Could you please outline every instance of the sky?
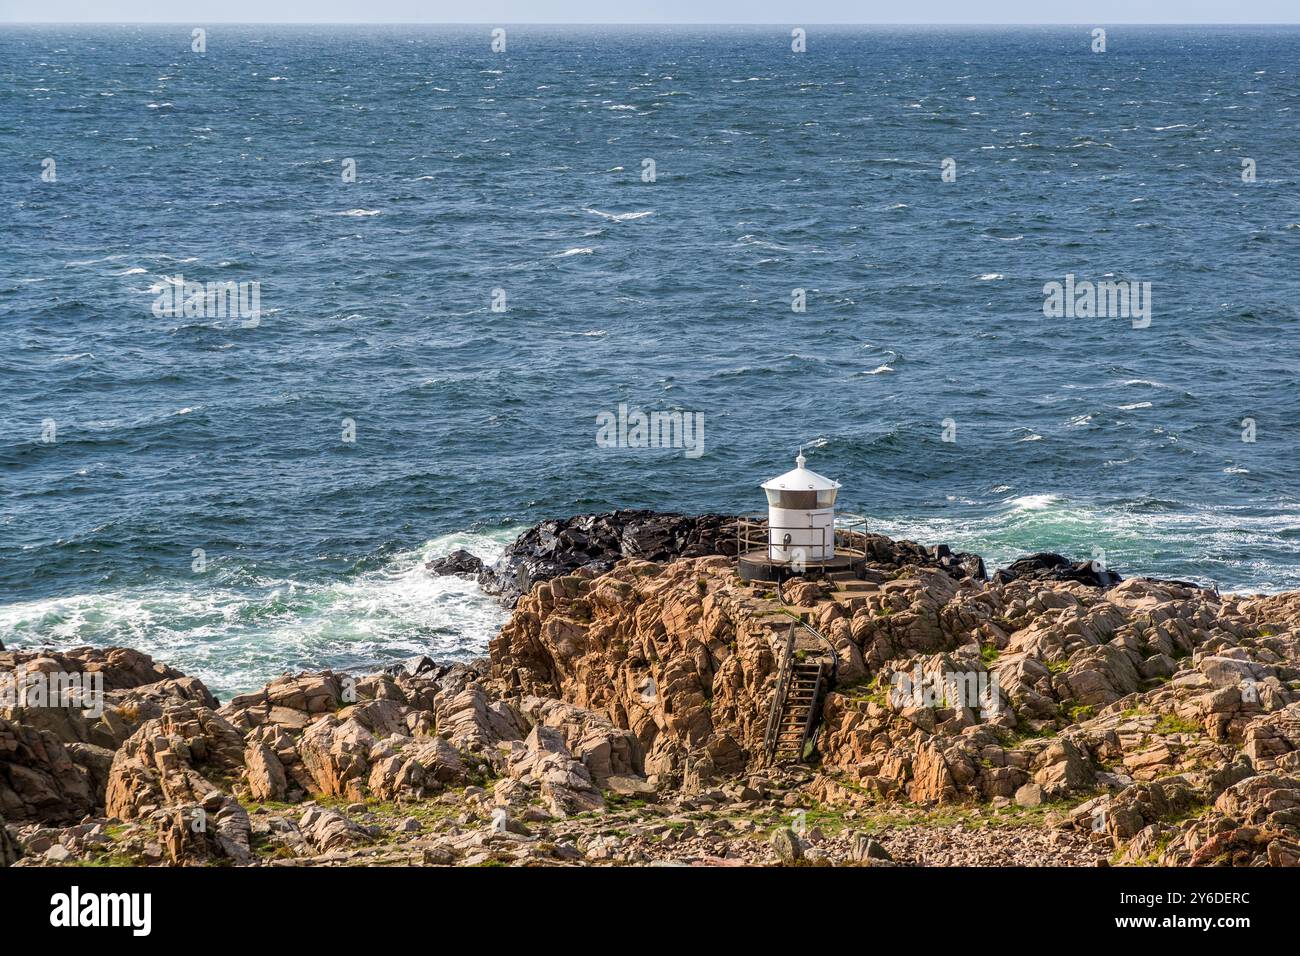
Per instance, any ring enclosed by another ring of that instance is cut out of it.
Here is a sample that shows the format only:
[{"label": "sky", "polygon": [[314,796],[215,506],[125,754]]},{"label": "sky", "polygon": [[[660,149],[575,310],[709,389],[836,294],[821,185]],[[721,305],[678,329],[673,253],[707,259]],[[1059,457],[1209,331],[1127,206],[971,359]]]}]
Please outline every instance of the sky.
[{"label": "sky", "polygon": [[207,23],[371,22],[512,24],[525,23],[756,23],[790,25],[817,23],[1015,24],[1218,23],[1300,23],[1300,0],[924,0],[912,3],[883,0],[587,0],[0,0],[0,22],[163,22],[201,25]]}]

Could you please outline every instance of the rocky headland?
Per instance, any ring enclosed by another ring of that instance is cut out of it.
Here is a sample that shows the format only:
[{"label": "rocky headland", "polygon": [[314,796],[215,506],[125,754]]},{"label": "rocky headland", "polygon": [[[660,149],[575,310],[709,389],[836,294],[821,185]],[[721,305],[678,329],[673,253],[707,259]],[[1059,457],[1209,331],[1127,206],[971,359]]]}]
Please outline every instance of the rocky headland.
[{"label": "rocky headland", "polygon": [[[484,660],[448,665],[421,658],[377,674],[308,673],[285,676],[221,705],[200,682],[128,648],[0,650],[0,674],[98,675],[104,707],[0,706],[0,862],[16,865],[613,865],[1300,865],[1300,593],[1230,596],[1188,583],[1129,577],[1050,554],[1032,555],[990,575],[979,557],[869,534],[857,541],[869,559],[854,581],[790,581],[782,594],[736,577],[733,518],[620,512],[543,523],[525,534],[491,568],[463,552],[433,564],[429,572],[471,575],[515,608]],[[772,766],[764,742],[783,647],[797,617],[822,636],[806,653],[833,655],[833,680],[803,762]],[[968,675],[985,691],[979,701],[897,694],[929,675]]]}]

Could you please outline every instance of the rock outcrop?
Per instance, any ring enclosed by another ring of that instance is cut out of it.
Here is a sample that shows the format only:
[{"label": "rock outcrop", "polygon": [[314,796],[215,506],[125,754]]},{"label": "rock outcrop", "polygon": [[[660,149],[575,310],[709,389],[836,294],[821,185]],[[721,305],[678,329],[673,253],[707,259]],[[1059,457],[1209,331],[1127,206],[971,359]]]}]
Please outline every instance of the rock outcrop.
[{"label": "rock outcrop", "polygon": [[[599,574],[611,570],[618,561],[630,558],[662,563],[684,558],[718,555],[734,557],[737,550],[737,517],[719,514],[688,515],[640,510],[622,510],[543,521],[519,536],[493,565],[485,565],[482,559],[461,548],[427,563],[426,570],[437,575],[475,576],[485,592],[496,595],[511,608],[538,583],[582,571]],[[940,568],[956,578],[973,577],[982,581],[986,576],[983,560],[976,554],[952,551],[945,544],[929,547],[876,534],[858,534],[854,543],[867,551],[874,567],[898,568],[908,566]]]},{"label": "rock outcrop", "polygon": [[0,677],[12,681],[40,678],[46,688],[75,679],[94,692],[75,702],[23,699],[18,706],[0,707],[0,811],[15,821],[35,820],[53,822],[73,820],[102,807],[114,753],[144,721],[159,717],[170,703],[189,702],[216,708],[217,702],[200,681],[152,660],[149,656],[130,649],[80,647],[61,652],[12,650],[0,653]]},{"label": "rock outcrop", "polygon": [[108,815],[129,820],[145,815],[159,808],[204,802],[211,794],[227,790],[243,766],[244,740],[237,729],[209,708],[190,703],[168,705],[160,717],[145,722],[115,755],[107,783],[106,810]]},{"label": "rock outcrop", "polygon": [[510,607],[535,584],[582,569],[597,572],[609,571],[619,559],[634,558],[654,561],[735,552],[735,518],[719,514],[687,515],[639,510],[622,510],[608,513],[580,515],[572,518],[543,521],[520,536],[496,563],[487,568],[474,556],[462,551],[428,564],[431,573],[477,574],[480,585]]},{"label": "rock outcrop", "polygon": [[84,767],[74,762],[66,747],[51,732],[0,717],[0,815],[14,821],[38,820],[50,822],[72,822],[92,811],[97,803],[90,774]]},{"label": "rock outcrop", "polygon": [[[826,698],[817,746],[823,771],[876,799],[923,804],[982,802],[1030,807],[1100,801],[1089,809],[1112,821],[1096,831],[1134,860],[1181,817],[1187,834],[1163,852],[1179,863],[1232,860],[1290,861],[1297,830],[1284,776],[1271,780],[1259,802],[1277,816],[1216,803],[1229,786],[1249,790],[1256,773],[1295,772],[1300,762],[1300,621],[1295,594],[1264,598],[1224,595],[1186,583],[1104,577],[1093,567],[1035,555],[990,581],[935,564],[890,566],[906,549],[881,550],[876,585],[845,592],[793,581],[786,593],[836,651],[841,682]],[[662,564],[629,559],[603,575],[587,569],[536,585],[491,646],[494,675],[503,686],[531,695],[560,698],[599,712],[636,736],[647,772],[691,789],[715,777],[761,770],[763,724],[770,705],[781,638],[788,621],[763,587],[741,586],[727,558],[702,558]],[[973,692],[928,700],[895,692],[901,687],[950,684],[955,675]],[[1232,823],[1231,854],[1202,850],[1206,826],[1223,833]],[[1188,822],[1210,806],[1210,822]]]},{"label": "rock outcrop", "polygon": [[687,752],[722,772],[739,772],[763,733],[765,683],[773,670],[773,657],[761,611],[747,606],[724,589],[732,564],[724,557],[687,559],[665,566],[635,559],[622,562],[611,572],[593,578],[592,572],[555,578],[538,586],[520,602],[513,617],[491,645],[494,676],[506,686],[536,697],[556,697],[607,715],[614,725],[631,730],[647,773],[683,774]]},{"label": "rock outcrop", "polygon": [[480,558],[463,549],[458,549],[443,557],[432,560],[426,564],[426,569],[431,573],[437,575],[459,575],[469,577],[477,577],[484,569],[484,563]]},{"label": "rock outcrop", "polygon": [[1073,562],[1061,555],[1049,552],[1041,552],[1017,559],[1006,568],[998,570],[993,577],[994,583],[1003,584],[1018,580],[1029,580],[1047,582],[1060,582],[1073,581],[1091,586],[1104,588],[1120,583],[1123,579],[1118,573],[1110,571],[1097,561]]},{"label": "rock outcrop", "polygon": [[[24,866],[102,859],[164,865],[273,865],[706,862],[880,865],[895,863],[1300,865],[1300,594],[1226,596],[1188,583],[1113,577],[1051,555],[1032,555],[987,579],[977,557],[866,534],[856,540],[868,557],[860,581],[787,581],[784,605],[770,585],[742,583],[724,547],[727,519],[618,513],[538,526],[504,565],[508,580],[529,586],[484,661],[441,666],[423,657],[367,676],[328,672],[286,675],[221,707],[200,683],[128,649],[0,652],[0,668],[103,675],[104,707],[95,711],[26,703],[0,712],[0,863]],[[783,649],[791,635],[836,678],[821,707],[809,766],[770,767],[763,742]],[[856,830],[870,815],[921,820],[937,806],[984,822],[999,816],[1017,821],[1016,850],[965,836],[962,827]],[[812,807],[839,824],[830,834],[790,819]],[[794,615],[814,630],[791,629]]]}]

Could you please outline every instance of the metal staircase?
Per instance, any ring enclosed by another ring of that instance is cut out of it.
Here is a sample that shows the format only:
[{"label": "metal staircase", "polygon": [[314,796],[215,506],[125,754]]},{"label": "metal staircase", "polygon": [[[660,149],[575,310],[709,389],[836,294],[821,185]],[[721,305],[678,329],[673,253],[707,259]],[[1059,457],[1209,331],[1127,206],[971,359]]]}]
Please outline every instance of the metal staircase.
[{"label": "metal staircase", "polygon": [[765,737],[766,756],[769,764],[802,761],[808,741],[814,737],[820,714],[821,697],[833,684],[837,661],[832,652],[829,667],[822,654],[805,660],[796,649],[798,634],[803,631],[832,647],[821,634],[802,621],[791,620],[778,668],[778,678],[769,713]]},{"label": "metal staircase", "polygon": [[[814,738],[821,716],[822,696],[835,687],[838,671],[838,655],[834,645],[820,632],[791,610],[792,617],[778,664],[777,684],[771,702],[765,734],[765,753],[769,764],[774,765],[787,762],[802,762],[808,742]],[[816,651],[799,650],[797,637],[802,634],[816,642]],[[777,580],[775,589],[779,603],[786,608],[793,607],[784,593],[782,581]]]}]

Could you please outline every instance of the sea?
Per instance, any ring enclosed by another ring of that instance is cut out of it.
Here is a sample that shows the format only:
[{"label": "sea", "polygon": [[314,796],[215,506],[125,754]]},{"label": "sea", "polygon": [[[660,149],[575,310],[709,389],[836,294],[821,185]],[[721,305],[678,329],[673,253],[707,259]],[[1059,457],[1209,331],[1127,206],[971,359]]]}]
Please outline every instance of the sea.
[{"label": "sea", "polygon": [[467,579],[430,577],[423,562],[462,546],[491,561],[520,530],[546,518],[621,508],[748,513],[766,507],[758,483],[790,468],[801,447],[811,468],[842,483],[839,506],[879,532],[981,553],[993,568],[1040,549],[1104,561],[1111,569],[1267,594],[1300,586],[1300,27],[1109,27],[1100,49],[1092,27],[861,27],[259,26],[179,25],[0,26],[0,584],[0,638],[9,648],[131,645],[204,680],[223,699],[300,668],[374,669],[421,653],[445,661],[480,656],[508,613]]}]

